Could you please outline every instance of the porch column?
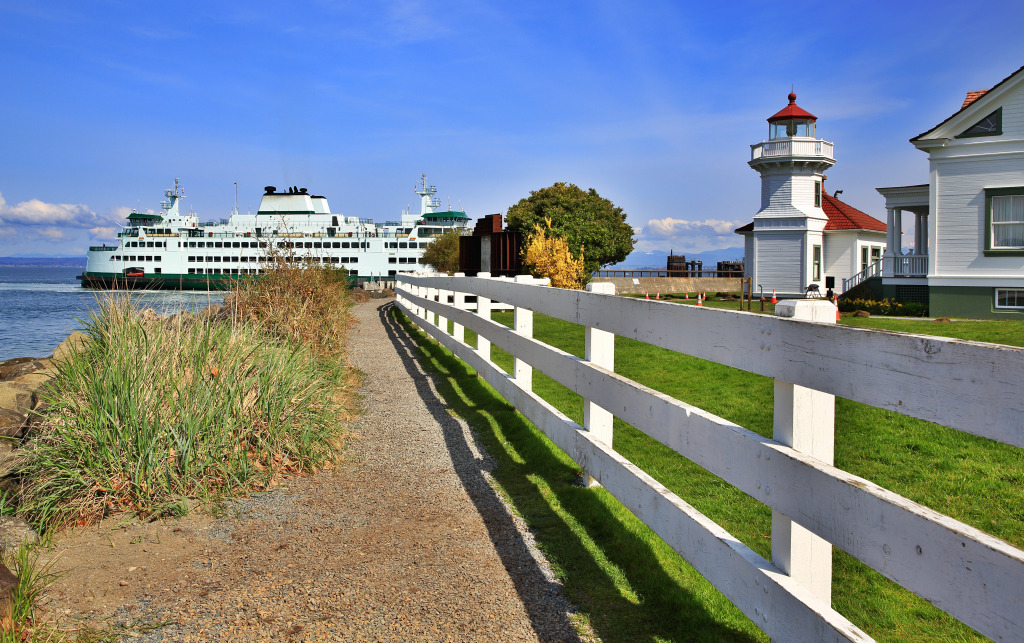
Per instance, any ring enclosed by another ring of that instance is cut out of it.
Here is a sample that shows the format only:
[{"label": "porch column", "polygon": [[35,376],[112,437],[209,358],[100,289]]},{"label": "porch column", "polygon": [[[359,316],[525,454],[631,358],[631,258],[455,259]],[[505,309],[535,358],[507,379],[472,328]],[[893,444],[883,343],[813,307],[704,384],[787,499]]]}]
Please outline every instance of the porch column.
[{"label": "porch column", "polygon": [[894,216],[895,218],[894,241],[894,254],[897,256],[902,256],[902,210],[896,207]]},{"label": "porch column", "polygon": [[895,260],[894,262],[896,244],[895,240],[896,221],[894,208],[887,208],[886,247],[883,254],[882,273],[882,277],[892,277],[894,273]]}]

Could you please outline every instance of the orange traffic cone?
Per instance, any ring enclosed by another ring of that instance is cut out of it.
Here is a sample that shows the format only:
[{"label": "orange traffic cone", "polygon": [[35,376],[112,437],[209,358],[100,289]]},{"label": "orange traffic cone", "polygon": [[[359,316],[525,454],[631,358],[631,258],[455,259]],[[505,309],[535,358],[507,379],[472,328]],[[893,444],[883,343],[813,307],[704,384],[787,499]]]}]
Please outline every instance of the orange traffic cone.
[{"label": "orange traffic cone", "polygon": [[658,291],[656,297],[656,299],[660,300],[660,291]]},{"label": "orange traffic cone", "polygon": [[689,301],[688,293],[688,291],[685,295],[685,300]]},{"label": "orange traffic cone", "polygon": [[649,300],[649,294],[646,290],[645,293],[645,300]]},{"label": "orange traffic cone", "polygon": [[703,301],[702,294],[698,292],[697,297],[697,301],[696,306],[701,307],[703,306]]},{"label": "orange traffic cone", "polygon": [[775,294],[775,289],[773,289],[772,294],[771,302],[772,304],[776,304],[777,303],[776,292]]}]

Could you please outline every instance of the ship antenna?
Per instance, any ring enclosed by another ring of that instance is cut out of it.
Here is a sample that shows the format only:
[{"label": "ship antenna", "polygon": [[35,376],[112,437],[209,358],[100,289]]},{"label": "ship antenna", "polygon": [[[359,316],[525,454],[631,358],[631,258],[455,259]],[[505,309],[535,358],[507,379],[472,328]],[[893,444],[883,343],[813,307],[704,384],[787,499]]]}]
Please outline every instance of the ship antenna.
[{"label": "ship antenna", "polygon": [[238,193],[238,182],[236,181],[234,182],[235,190],[235,203],[234,208],[236,216],[238,213],[238,207],[237,203]]}]

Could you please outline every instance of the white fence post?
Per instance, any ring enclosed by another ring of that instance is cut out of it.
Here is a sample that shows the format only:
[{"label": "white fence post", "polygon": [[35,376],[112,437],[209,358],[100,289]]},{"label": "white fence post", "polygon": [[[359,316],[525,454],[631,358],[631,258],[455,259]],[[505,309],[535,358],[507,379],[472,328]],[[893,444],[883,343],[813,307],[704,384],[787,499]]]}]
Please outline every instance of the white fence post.
[{"label": "white fence post", "polygon": [[[483,297],[477,294],[477,314],[481,317],[489,321],[491,320],[491,302],[489,298]],[[490,340],[486,339],[478,333],[476,341],[477,345],[476,352],[486,361],[490,362]],[[478,272],[477,278],[486,279],[492,278],[490,272]]]},{"label": "white fence post", "polygon": [[[834,395],[774,379],[774,439],[830,465],[834,464],[834,426],[835,404]],[[832,545],[778,512],[772,511],[772,562],[815,596],[827,604],[831,602],[832,567]],[[776,306],[776,315],[800,320],[834,324],[836,320],[836,306],[830,302],[821,300],[784,300]],[[761,337],[770,351],[771,336]],[[769,496],[772,490],[766,486],[762,492]]]},{"label": "white fence post", "polygon": [[[436,314],[425,309],[424,313],[427,323],[439,326],[439,320]],[[438,292],[436,288],[427,287],[425,289],[424,296],[428,301],[433,302]]]},{"label": "white fence post", "polygon": [[[614,333],[587,326],[585,332],[585,359],[593,364],[614,371]],[[613,414],[589,399],[585,402],[584,415],[584,429],[590,432],[595,439],[611,447],[613,443]],[[611,283],[592,283],[587,284],[586,288],[587,292],[615,295],[615,286]],[[587,486],[593,486],[599,483],[591,476],[586,473],[586,480]]]},{"label": "white fence post", "polygon": [[[522,336],[532,338],[533,330],[533,311],[527,308],[515,307],[514,311],[513,330]],[[520,386],[526,390],[532,390],[532,366],[518,357],[514,357],[514,365],[513,372],[514,378]],[[519,275],[514,278],[516,283],[525,284],[533,284],[534,278],[529,275]]]},{"label": "white fence post", "polygon": [[[461,310],[465,308],[465,293],[460,290],[455,290],[453,293],[453,300],[452,304],[454,308]],[[453,322],[452,331],[453,337],[460,342],[465,343],[464,326]],[[465,273],[463,272],[456,272],[453,276],[465,278]]]}]

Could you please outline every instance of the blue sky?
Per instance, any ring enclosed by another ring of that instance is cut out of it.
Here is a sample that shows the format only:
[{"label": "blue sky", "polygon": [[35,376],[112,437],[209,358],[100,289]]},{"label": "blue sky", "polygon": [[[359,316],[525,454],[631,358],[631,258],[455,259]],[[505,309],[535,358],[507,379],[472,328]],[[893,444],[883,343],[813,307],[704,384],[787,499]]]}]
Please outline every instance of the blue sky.
[{"label": "blue sky", "polygon": [[750,221],[759,204],[759,177],[747,165],[749,146],[767,137],[766,118],[784,106],[792,84],[801,106],[819,117],[818,136],[835,142],[837,165],[828,173],[827,190],[842,189],[844,200],[884,221],[883,202],[873,188],[927,182],[927,157],[906,141],[957,111],[967,90],[988,88],[1024,64],[1024,3],[995,1],[972,7],[960,2],[836,2],[787,7],[779,3],[601,2],[232,2],[62,2],[6,0],[0,5],[0,142],[0,254],[84,254],[88,245],[111,240],[130,208],[157,209],[162,191],[180,177],[190,206],[205,220],[226,217],[233,206],[236,180],[240,210],[256,209],[263,185],[300,185],[327,197],[334,211],[385,220],[416,201],[411,188],[422,171],[439,189],[439,197],[475,217],[504,210],[531,191],[562,180],[594,189],[626,210],[641,250],[700,251],[742,245],[731,229]]}]

